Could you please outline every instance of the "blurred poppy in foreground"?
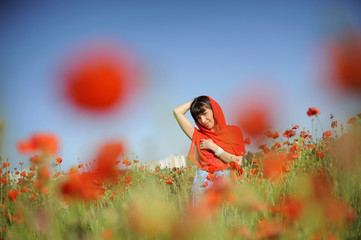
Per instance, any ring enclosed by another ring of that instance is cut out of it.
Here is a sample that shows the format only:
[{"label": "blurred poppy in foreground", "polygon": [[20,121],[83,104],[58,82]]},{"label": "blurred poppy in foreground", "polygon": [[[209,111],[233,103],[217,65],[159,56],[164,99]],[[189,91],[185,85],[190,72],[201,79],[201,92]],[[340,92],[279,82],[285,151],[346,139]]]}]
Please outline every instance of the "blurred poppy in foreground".
[{"label": "blurred poppy in foreground", "polygon": [[117,160],[123,152],[124,150],[123,144],[119,142],[111,142],[111,143],[104,144],[100,150],[96,159],[94,171],[95,176],[101,180],[116,180],[118,177],[120,173],[116,166],[116,162]]},{"label": "blurred poppy in foreground", "polygon": [[12,202],[16,202],[17,197],[19,194],[19,190],[9,190],[8,193],[8,195]]},{"label": "blurred poppy in foreground", "polygon": [[267,221],[262,219],[262,220],[258,222],[257,229],[258,227],[257,233],[259,238],[264,239],[277,239],[280,234],[281,236],[282,230],[283,232],[283,227],[281,223],[274,221]]},{"label": "blurred poppy in foreground", "polygon": [[356,117],[354,117],[350,118],[347,122],[347,124],[356,124],[357,122],[357,121]]},{"label": "blurred poppy in foreground", "polygon": [[281,198],[279,204],[270,208],[270,212],[274,213],[278,213],[282,214],[283,220],[287,221],[288,222],[293,222],[299,219],[300,219],[304,209],[303,202],[301,199],[298,199],[292,196],[287,196],[285,199]]},{"label": "blurred poppy in foreground", "polygon": [[[244,136],[250,137],[251,141],[263,135],[265,131],[273,127],[276,122],[276,117],[280,113],[280,104],[282,104],[279,92],[274,85],[269,85],[269,81],[261,81],[253,79],[251,85],[247,86],[243,86],[238,89],[234,89],[234,95],[230,94],[228,97],[228,102],[227,106],[229,106],[231,114],[231,118],[234,123],[241,128]],[[274,94],[276,90],[279,94]],[[241,91],[244,94],[240,94]]]},{"label": "blurred poppy in foreground", "polygon": [[328,70],[330,75],[331,80],[335,83],[336,87],[344,91],[354,91],[360,94],[361,92],[361,34],[355,31],[351,31],[347,34],[341,36],[339,40],[334,41],[330,44],[329,51],[331,62]]},{"label": "blurred poppy in foreground", "polygon": [[260,106],[259,106],[248,111],[243,113],[239,118],[239,119],[238,123],[242,130],[244,130],[246,134],[251,136],[252,137],[256,137],[263,134],[264,133],[266,129],[271,127],[271,123],[269,117],[269,112],[264,108]]},{"label": "blurred poppy in foreground", "polygon": [[41,151],[39,152],[49,155],[55,155],[58,151],[59,146],[59,142],[58,138],[55,134],[49,133],[35,133],[37,134],[33,134],[29,139],[23,140],[18,141],[17,146],[19,152],[23,154],[31,154],[37,152]]},{"label": "blurred poppy in foreground", "polygon": [[135,90],[140,87],[139,80],[139,70],[136,68],[133,57],[124,49],[109,43],[96,43],[81,50],[72,55],[71,59],[66,61],[63,74],[65,78],[65,93],[68,100],[73,104],[79,108],[94,111],[100,111],[109,110],[118,105],[125,105],[131,96],[135,94]]},{"label": "blurred poppy in foreground", "polygon": [[283,173],[289,172],[288,164],[289,160],[290,159],[286,156],[282,154],[273,154],[275,155],[271,155],[264,158],[262,163],[263,175],[264,177],[269,179],[271,180],[275,180],[280,177]]},{"label": "blurred poppy in foreground", "polygon": [[222,177],[217,177],[214,181],[212,185],[207,189],[205,191],[201,196],[199,203],[195,207],[193,204],[189,204],[186,209],[187,218],[182,218],[181,222],[176,225],[176,235],[180,235],[182,236],[174,239],[185,239],[185,235],[193,235],[198,232],[206,226],[212,218],[216,217],[217,212],[216,210],[224,204],[222,203],[234,203],[236,199],[234,188],[231,182]]},{"label": "blurred poppy in foreground", "polygon": [[100,193],[99,189],[96,186],[91,179],[89,174],[85,173],[80,174],[74,171],[70,171],[69,175],[67,180],[61,184],[60,185],[60,191],[62,195],[65,200],[82,200],[86,201],[91,200],[96,200],[98,197]]}]

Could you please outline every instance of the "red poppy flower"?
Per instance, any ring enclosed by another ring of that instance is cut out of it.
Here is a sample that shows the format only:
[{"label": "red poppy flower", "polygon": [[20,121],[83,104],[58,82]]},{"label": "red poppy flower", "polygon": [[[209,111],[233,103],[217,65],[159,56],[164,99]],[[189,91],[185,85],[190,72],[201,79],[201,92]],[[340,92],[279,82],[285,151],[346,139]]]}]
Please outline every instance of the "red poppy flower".
[{"label": "red poppy flower", "polygon": [[282,155],[274,155],[266,157],[265,157],[262,164],[263,170],[263,176],[272,180],[274,180],[278,178],[282,173],[287,172],[288,172],[288,169],[286,165],[289,159],[286,156]]},{"label": "red poppy flower", "polygon": [[268,130],[269,131],[267,131],[263,134],[269,138],[271,138],[275,139],[279,137],[279,134],[276,132],[272,133],[272,132]]},{"label": "red poppy flower", "polygon": [[30,172],[27,177],[30,178],[31,178],[35,175],[34,172]]},{"label": "red poppy flower", "polygon": [[282,207],[282,210],[284,218],[292,222],[297,220],[300,218],[303,211],[303,205],[301,201],[297,199],[288,197],[290,198],[288,198],[286,199]]},{"label": "red poppy flower", "polygon": [[307,114],[310,118],[311,117],[314,115],[320,114],[321,113],[320,110],[319,110],[316,108],[309,108],[307,112]]},{"label": "red poppy flower", "polygon": [[302,138],[306,138],[309,134],[305,131],[301,131],[300,135]]},{"label": "red poppy flower", "polygon": [[324,157],[324,153],[319,151],[317,151],[316,154],[317,159],[323,159]]},{"label": "red poppy flower", "polygon": [[58,151],[58,147],[59,143],[58,139],[54,134],[46,133],[36,133],[38,134],[34,134],[31,139],[33,146],[38,150],[40,150],[47,154],[53,155],[57,153]]},{"label": "red poppy flower", "polygon": [[262,220],[258,222],[257,229],[257,233],[259,238],[262,239],[277,239],[279,235],[281,235],[283,228],[282,224],[277,222],[274,222]]},{"label": "red poppy flower", "polygon": [[337,126],[337,121],[332,121],[331,126],[331,128],[336,128]]},{"label": "red poppy flower", "polygon": [[126,176],[124,180],[124,182],[126,185],[130,183],[132,179],[133,178],[129,175],[130,176]]},{"label": "red poppy flower", "polygon": [[332,135],[332,131],[330,130],[327,131],[323,133],[323,138],[327,138],[331,136]]},{"label": "red poppy flower", "polygon": [[296,152],[294,151],[301,152],[301,150],[299,146],[295,143],[293,143],[290,149],[291,152]]},{"label": "red poppy flower", "polygon": [[39,155],[36,155],[32,157],[28,160],[33,164],[31,165],[37,165],[42,162],[43,158],[38,156]]},{"label": "red poppy flower", "polygon": [[71,171],[70,173],[69,171],[69,176],[68,180],[62,183],[61,182],[60,189],[61,193],[65,200],[82,200],[86,201],[91,200],[96,200],[100,194],[100,192],[98,188],[93,182],[91,179],[89,174],[85,173],[79,174],[75,171]]},{"label": "red poppy flower", "polygon": [[82,109],[94,111],[105,111],[110,110],[117,106],[124,105],[128,102],[129,98],[133,96],[140,85],[139,82],[140,71],[136,67],[134,59],[125,50],[106,42],[104,45],[97,44],[91,45],[75,53],[71,59],[67,59],[64,67],[65,85],[65,94],[72,104]]},{"label": "red poppy flower", "polygon": [[17,145],[18,151],[23,154],[27,154],[37,152],[35,151],[40,151],[43,153],[50,155],[54,155],[58,152],[59,142],[59,141],[56,135],[49,133],[37,133],[32,135],[29,139],[19,141]]},{"label": "red poppy flower", "polygon": [[279,136],[278,132],[274,132],[272,135],[273,140],[274,139],[277,139]]},{"label": "red poppy flower", "polygon": [[22,193],[26,192],[30,192],[31,191],[28,187],[24,186],[21,188],[21,192],[24,192]]},{"label": "red poppy flower", "polygon": [[8,193],[8,195],[12,202],[16,202],[17,197],[19,194],[19,190],[9,190]]},{"label": "red poppy flower", "polygon": [[291,137],[296,135],[296,132],[292,130],[287,130],[283,133],[283,137],[291,138]]},{"label": "red poppy flower", "polygon": [[128,167],[129,166],[133,163],[127,159],[129,158],[126,158],[125,161],[124,159],[122,163]]},{"label": "red poppy flower", "polygon": [[116,180],[120,173],[116,167],[115,163],[120,155],[123,153],[124,149],[123,144],[119,142],[110,142],[112,143],[107,143],[103,145],[99,152],[95,162],[95,166],[94,172],[96,177],[97,177],[101,180]]},{"label": "red poppy flower", "polygon": [[260,107],[259,108],[255,108],[251,109],[246,113],[242,114],[242,115],[239,119],[239,125],[243,131],[244,130],[249,136],[256,137],[262,134],[265,130],[271,126],[270,119],[269,121],[268,111]]},{"label": "red poppy flower", "polygon": [[3,165],[2,169],[3,167],[3,169],[7,167],[10,167],[10,163],[8,162],[4,162]]},{"label": "red poppy flower", "polygon": [[165,184],[172,185],[173,183],[172,179],[169,177],[168,178],[165,182]]},{"label": "red poppy flower", "polygon": [[361,38],[360,33],[356,32],[351,32],[346,35],[342,36],[342,42],[333,42],[330,48],[330,55],[331,63],[329,68],[331,75],[330,79],[337,85],[338,89],[361,92],[361,69],[360,65],[361,61]]},{"label": "red poppy flower", "polygon": [[21,140],[17,142],[17,149],[19,152],[19,153],[23,154],[32,153],[36,150],[32,143],[28,141]]},{"label": "red poppy flower", "polygon": [[274,145],[275,148],[280,148],[281,146],[282,145],[278,142],[277,141]]},{"label": "red poppy flower", "polygon": [[242,175],[243,174],[243,170],[241,166],[239,166],[239,164],[233,161],[232,160],[229,164],[231,169],[235,169],[237,171],[238,175]]},{"label": "red poppy flower", "polygon": [[299,127],[300,126],[296,125],[291,129],[298,129]]},{"label": "red poppy flower", "polygon": [[56,161],[59,165],[62,161],[62,158],[60,157],[59,156],[56,160]]},{"label": "red poppy flower", "polygon": [[209,173],[206,178],[208,181],[214,181],[215,179],[215,175],[210,173]]},{"label": "red poppy flower", "polygon": [[265,149],[267,145],[265,144],[263,144],[259,146],[259,150],[260,149],[264,150]]}]

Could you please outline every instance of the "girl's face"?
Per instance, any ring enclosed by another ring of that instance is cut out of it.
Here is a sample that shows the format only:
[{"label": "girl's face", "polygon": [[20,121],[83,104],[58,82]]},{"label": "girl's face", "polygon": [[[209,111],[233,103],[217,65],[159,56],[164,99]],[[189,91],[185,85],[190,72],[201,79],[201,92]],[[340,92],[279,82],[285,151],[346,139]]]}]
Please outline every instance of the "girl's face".
[{"label": "girl's face", "polygon": [[210,130],[214,130],[214,129],[216,125],[215,120],[213,116],[213,111],[211,109],[207,108],[206,107],[206,111],[203,113],[198,115],[197,118],[198,123],[205,128]]}]

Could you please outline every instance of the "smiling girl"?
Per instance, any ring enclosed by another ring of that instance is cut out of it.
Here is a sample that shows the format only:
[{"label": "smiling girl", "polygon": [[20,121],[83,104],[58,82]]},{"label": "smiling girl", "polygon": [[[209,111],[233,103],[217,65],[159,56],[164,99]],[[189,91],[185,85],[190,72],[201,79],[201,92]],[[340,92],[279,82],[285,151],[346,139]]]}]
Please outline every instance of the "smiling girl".
[{"label": "smiling girl", "polygon": [[[182,105],[173,110],[174,115],[183,132],[192,140],[191,146],[187,158],[197,166],[197,169],[192,189],[193,195],[193,204],[196,206],[199,200],[200,195],[213,184],[207,176],[211,174],[216,178],[220,176],[230,176],[230,171],[228,168],[228,163],[235,162],[242,166],[243,155],[246,153],[243,143],[243,136],[241,130],[236,126],[226,124],[225,118],[222,110],[218,103],[208,96],[200,96]],[[184,115],[189,109],[198,129],[193,126],[192,124]]]}]

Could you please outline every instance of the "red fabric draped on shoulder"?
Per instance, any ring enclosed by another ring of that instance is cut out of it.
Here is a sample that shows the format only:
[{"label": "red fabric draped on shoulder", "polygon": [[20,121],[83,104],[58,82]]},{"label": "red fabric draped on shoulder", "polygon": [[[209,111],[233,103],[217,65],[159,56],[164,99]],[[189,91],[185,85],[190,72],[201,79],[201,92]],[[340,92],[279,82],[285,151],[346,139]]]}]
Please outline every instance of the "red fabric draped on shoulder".
[{"label": "red fabric draped on shoulder", "polygon": [[211,172],[222,170],[227,168],[228,164],[222,161],[214,155],[212,151],[208,150],[200,149],[200,143],[201,139],[212,139],[214,143],[221,147],[225,151],[234,155],[239,156],[245,154],[246,152],[243,142],[243,136],[241,131],[239,127],[231,125],[226,125],[225,117],[221,108],[218,103],[211,98],[212,97],[206,96],[210,99],[214,116],[215,122],[218,123],[220,130],[214,132],[201,126],[200,124],[196,123],[199,129],[195,128],[190,149],[187,158],[195,164],[199,168],[206,171]]}]

